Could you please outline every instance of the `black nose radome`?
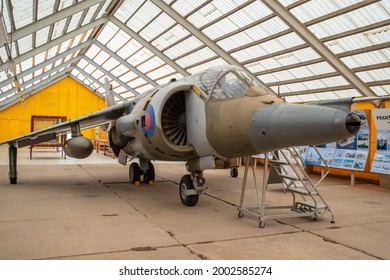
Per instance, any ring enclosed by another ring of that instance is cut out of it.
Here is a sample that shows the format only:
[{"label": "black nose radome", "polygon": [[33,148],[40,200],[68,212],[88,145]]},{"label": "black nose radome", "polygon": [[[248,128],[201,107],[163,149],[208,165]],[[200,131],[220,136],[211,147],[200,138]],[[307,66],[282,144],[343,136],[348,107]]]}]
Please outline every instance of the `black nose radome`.
[{"label": "black nose radome", "polygon": [[350,113],[346,118],[346,127],[349,133],[350,132],[351,134],[355,134],[360,130],[361,124],[361,120],[358,115],[354,113]]}]

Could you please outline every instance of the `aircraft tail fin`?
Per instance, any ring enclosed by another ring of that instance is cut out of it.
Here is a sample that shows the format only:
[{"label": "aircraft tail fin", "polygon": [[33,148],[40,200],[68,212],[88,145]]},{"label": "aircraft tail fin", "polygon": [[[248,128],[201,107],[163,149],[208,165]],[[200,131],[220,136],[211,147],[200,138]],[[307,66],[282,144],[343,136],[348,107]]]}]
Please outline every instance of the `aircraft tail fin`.
[{"label": "aircraft tail fin", "polygon": [[109,82],[107,78],[105,78],[105,95],[106,107],[110,107],[116,104],[115,100],[113,95],[112,86]]}]

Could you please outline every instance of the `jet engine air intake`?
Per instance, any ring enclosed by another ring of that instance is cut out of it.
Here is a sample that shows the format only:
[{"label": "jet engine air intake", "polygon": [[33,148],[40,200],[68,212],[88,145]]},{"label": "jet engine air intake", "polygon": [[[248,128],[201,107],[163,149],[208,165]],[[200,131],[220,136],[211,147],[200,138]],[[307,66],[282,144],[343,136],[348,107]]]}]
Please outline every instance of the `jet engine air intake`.
[{"label": "jet engine air intake", "polygon": [[185,146],[187,143],[186,115],[185,95],[185,91],[179,91],[172,94],[166,101],[162,110],[161,122],[163,133],[172,144],[180,146]]}]

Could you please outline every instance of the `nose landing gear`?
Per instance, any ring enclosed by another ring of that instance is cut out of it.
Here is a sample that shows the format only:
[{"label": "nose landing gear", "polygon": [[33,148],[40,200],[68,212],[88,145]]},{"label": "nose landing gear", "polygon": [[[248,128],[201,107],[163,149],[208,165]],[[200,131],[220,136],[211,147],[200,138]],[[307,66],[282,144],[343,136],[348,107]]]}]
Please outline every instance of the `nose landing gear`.
[{"label": "nose landing gear", "polygon": [[203,193],[207,188],[204,184],[205,184],[205,180],[203,176],[203,171],[191,171],[191,175],[186,175],[182,177],[180,182],[179,189],[179,193],[181,201],[183,205],[191,207],[195,206],[198,202],[199,198],[199,194]]}]

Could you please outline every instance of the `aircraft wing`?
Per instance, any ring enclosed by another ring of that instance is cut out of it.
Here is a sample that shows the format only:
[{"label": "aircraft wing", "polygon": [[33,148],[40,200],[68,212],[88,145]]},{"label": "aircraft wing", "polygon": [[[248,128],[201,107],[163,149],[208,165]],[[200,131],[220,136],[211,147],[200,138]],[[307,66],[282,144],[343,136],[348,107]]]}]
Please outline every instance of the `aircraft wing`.
[{"label": "aircraft wing", "polygon": [[17,144],[19,148],[28,146],[56,139],[57,136],[68,132],[77,125],[79,125],[80,129],[84,129],[101,125],[118,118],[125,112],[126,107],[124,103],[109,107],[96,112],[71,120],[52,126],[36,131],[23,135],[0,143],[0,145],[8,143],[9,144]]}]

